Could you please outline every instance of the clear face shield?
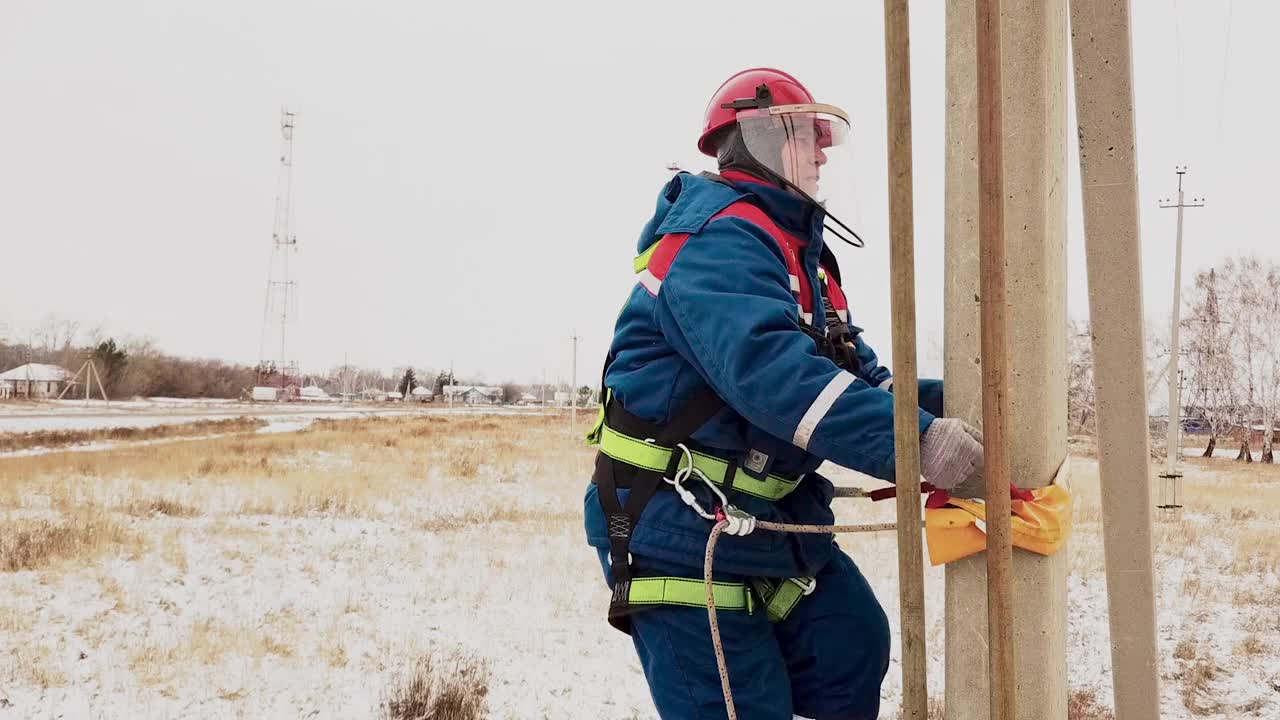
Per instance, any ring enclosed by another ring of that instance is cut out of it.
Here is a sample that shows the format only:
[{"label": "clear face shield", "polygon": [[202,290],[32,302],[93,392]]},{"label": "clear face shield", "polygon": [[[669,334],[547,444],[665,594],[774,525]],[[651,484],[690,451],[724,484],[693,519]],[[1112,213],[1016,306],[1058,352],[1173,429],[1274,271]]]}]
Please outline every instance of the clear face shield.
[{"label": "clear face shield", "polygon": [[838,181],[839,173],[852,170],[852,160],[842,156],[850,151],[847,142],[850,127],[847,115],[836,106],[816,104],[782,105],[742,110],[737,113],[738,126],[743,144],[754,160],[801,191],[810,198],[819,201],[828,200],[842,183]]}]

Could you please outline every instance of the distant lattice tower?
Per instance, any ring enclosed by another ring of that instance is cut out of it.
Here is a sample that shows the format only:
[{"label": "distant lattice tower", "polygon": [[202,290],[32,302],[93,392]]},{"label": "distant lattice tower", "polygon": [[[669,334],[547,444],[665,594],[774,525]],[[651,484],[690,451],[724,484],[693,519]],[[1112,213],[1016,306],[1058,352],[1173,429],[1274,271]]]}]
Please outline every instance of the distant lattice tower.
[{"label": "distant lattice tower", "polygon": [[287,339],[290,326],[297,318],[297,284],[290,274],[290,257],[297,252],[297,239],[292,230],[293,220],[293,137],[297,114],[283,107],[280,124],[282,143],[275,203],[271,253],[259,353],[258,385],[277,387],[287,396],[289,388],[300,388],[300,379],[297,362],[290,357]]}]

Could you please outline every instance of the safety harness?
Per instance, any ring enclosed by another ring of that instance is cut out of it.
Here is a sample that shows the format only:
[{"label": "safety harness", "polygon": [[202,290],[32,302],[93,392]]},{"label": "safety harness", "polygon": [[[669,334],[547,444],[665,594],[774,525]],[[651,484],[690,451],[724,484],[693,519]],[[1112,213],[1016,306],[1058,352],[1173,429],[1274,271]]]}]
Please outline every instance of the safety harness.
[{"label": "safety harness", "polygon": [[[599,486],[598,496],[607,519],[610,564],[614,583],[608,614],[610,625],[629,634],[631,613],[658,605],[707,607],[706,594],[702,580],[666,576],[638,577],[633,573],[630,543],[641,514],[654,495],[663,489],[677,492],[686,505],[712,523],[725,518],[750,518],[733,507],[731,499],[740,493],[775,502],[792,492],[802,479],[764,472],[765,463],[749,454],[744,464],[705,453],[689,437],[726,406],[724,402],[709,386],[702,389],[665,425],[658,425],[629,413],[615,400],[603,380],[613,359],[612,353],[606,358],[601,386],[602,405],[596,423],[588,435],[588,442],[599,446],[592,482]],[[861,367],[853,350],[855,334],[847,324],[847,309],[834,307],[826,267],[839,285],[839,275],[834,256],[824,247],[820,277],[825,323],[812,324],[813,314],[805,311],[807,282],[799,282],[803,272],[792,248],[785,248],[802,330],[814,340],[818,352],[849,372],[860,374]],[[758,604],[772,623],[785,620],[801,599],[817,587],[814,577],[777,579],[753,578],[747,583],[714,582],[715,604],[718,609],[754,612]],[[664,236],[635,258],[633,268],[642,284]],[[713,508],[704,508],[686,482],[694,478],[702,482],[719,503]],[[631,491],[624,504],[617,495],[620,488]],[[892,496],[890,491],[869,494],[874,500]],[[704,177],[728,184],[720,177],[705,172]],[[836,288],[838,303],[844,305],[843,293]],[[772,232],[781,232],[769,221]]]},{"label": "safety harness", "polygon": [[[714,523],[720,513],[735,511],[729,499],[739,493],[771,500],[783,498],[798,486],[799,479],[773,474],[753,475],[737,463],[699,451],[689,437],[726,405],[710,388],[704,388],[665,426],[655,425],[626,411],[606,389],[600,418],[588,439],[600,444],[592,480],[599,488],[598,496],[606,515],[609,541],[609,558],[614,584],[608,615],[610,624],[626,633],[630,631],[629,614],[656,605],[707,606],[702,580],[666,576],[638,577],[633,573],[630,543],[642,511],[659,490],[673,490],[697,513]],[[751,583],[717,582],[714,589],[717,608],[753,612],[759,602],[773,622],[784,620],[802,596],[811,592],[816,582],[811,577],[791,581],[756,580]],[[695,477],[702,481],[719,503],[714,508],[704,508],[685,481]],[[624,504],[617,495],[620,488],[631,491]]]}]

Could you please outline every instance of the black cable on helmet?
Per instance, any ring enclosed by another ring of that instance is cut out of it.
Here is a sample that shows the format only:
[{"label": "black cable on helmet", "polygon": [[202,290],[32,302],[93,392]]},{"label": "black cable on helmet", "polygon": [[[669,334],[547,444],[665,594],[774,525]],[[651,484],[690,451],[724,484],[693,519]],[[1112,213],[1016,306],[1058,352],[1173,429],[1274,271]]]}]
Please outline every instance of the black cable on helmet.
[{"label": "black cable on helmet", "polygon": [[833,214],[821,203],[795,184],[757,160],[746,146],[739,128],[735,125],[728,129],[725,136],[716,144],[718,164],[722,170],[736,168],[774,182],[795,192],[814,206],[822,210],[825,216],[854,238],[852,241],[824,221],[824,229],[828,231],[852,247],[861,248],[865,247],[865,241],[854,231]]}]

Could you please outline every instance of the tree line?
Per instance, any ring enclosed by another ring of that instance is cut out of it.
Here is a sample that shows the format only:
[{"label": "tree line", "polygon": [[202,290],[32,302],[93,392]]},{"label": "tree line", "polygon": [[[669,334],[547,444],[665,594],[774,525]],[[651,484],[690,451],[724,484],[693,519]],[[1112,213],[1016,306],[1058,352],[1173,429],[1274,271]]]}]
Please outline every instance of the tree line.
[{"label": "tree line", "polygon": [[[87,342],[78,339],[84,335],[74,321],[51,317],[23,344],[0,341],[0,372],[29,363],[57,365],[74,373],[91,359],[98,371],[109,399],[143,397],[245,399],[253,386],[261,381],[261,367],[207,359],[181,357],[163,352],[149,339],[130,339],[120,342],[99,332],[88,333],[96,338]],[[455,376],[449,371],[404,365],[386,371],[343,364],[322,373],[308,374],[290,381],[319,386],[331,396],[367,396],[369,392],[397,391],[408,399],[416,387],[428,387],[436,399],[444,398],[444,386],[452,385],[501,387],[503,403],[516,403],[526,394],[551,403],[557,391],[569,391],[568,383],[524,384],[509,381],[487,382],[478,377]],[[579,387],[579,404],[585,406],[591,398],[592,388]]]},{"label": "tree line", "polygon": [[149,339],[131,340],[119,345],[114,338],[106,338],[86,345],[78,345],[69,340],[61,346],[0,343],[0,368],[9,369],[28,363],[57,365],[75,373],[88,359],[93,361],[100,375],[108,397],[115,399],[136,397],[215,398],[238,398],[255,383],[254,367],[216,360],[179,357],[159,350]]},{"label": "tree line", "polygon": [[[1225,260],[1221,265],[1198,272],[1186,293],[1180,324],[1181,408],[1184,429],[1208,435],[1205,457],[1210,456],[1220,441],[1230,437],[1240,440],[1238,459],[1251,462],[1255,428],[1261,427],[1262,462],[1273,462],[1273,442],[1277,418],[1280,414],[1280,267],[1273,261],[1247,256]],[[1069,424],[1074,432],[1093,432],[1095,401],[1092,374],[1092,354],[1088,324],[1072,323],[1068,339],[1068,386]],[[1154,333],[1148,335],[1148,397],[1166,381],[1171,353],[1167,337]]]}]

